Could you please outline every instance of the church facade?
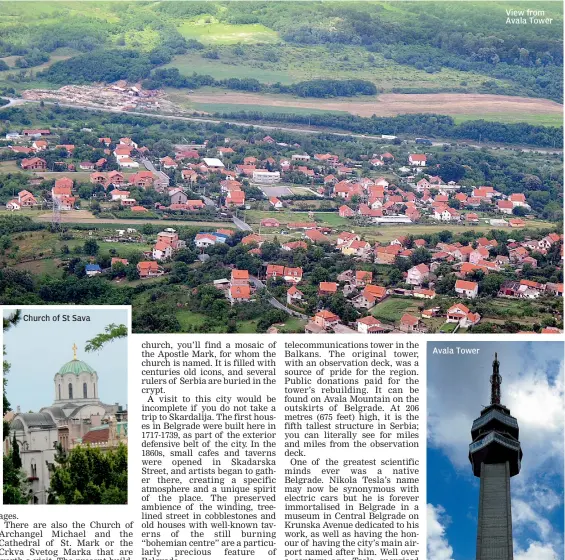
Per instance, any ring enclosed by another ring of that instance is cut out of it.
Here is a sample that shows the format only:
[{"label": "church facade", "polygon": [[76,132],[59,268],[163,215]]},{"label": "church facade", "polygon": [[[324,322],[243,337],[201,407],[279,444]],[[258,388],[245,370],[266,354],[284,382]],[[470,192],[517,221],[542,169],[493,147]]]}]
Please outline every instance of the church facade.
[{"label": "church facade", "polygon": [[76,346],[73,346],[74,355],[72,360],[62,365],[54,376],[54,399],[52,405],[41,408],[37,413],[23,413],[18,411],[11,419],[9,441],[5,441],[5,452],[9,452],[14,433],[19,445],[22,467],[28,477],[33,495],[32,504],[46,504],[50,482],[50,470],[54,463],[57,445],[60,444],[63,450],[69,451],[78,445],[90,445],[99,447],[104,450],[114,448],[120,443],[127,443],[127,412],[118,404],[110,405],[102,403],[98,396],[98,374],[91,366],[76,357]]}]

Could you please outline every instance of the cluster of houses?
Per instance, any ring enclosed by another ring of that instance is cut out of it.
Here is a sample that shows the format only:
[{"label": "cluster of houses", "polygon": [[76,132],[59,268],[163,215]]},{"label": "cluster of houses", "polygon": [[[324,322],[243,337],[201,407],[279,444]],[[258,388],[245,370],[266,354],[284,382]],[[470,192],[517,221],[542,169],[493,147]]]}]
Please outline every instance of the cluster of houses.
[{"label": "cluster of houses", "polygon": [[[370,219],[376,223],[407,223],[419,221],[424,214],[434,221],[475,224],[479,224],[479,215],[472,211],[485,206],[500,213],[512,215],[515,207],[522,207],[527,211],[531,210],[523,193],[517,193],[506,196],[487,186],[473,188],[470,196],[458,191],[461,187],[453,182],[445,184],[439,176],[432,176],[420,179],[417,183],[408,183],[414,190],[404,190],[392,184],[384,177],[375,178],[347,179],[335,183],[335,177],[331,176],[326,179],[333,183],[331,194],[334,198],[343,199],[346,203],[339,207],[339,216],[346,218],[351,218],[357,215]],[[501,224],[513,227],[525,227],[525,221],[519,218],[512,218]],[[352,206],[348,203],[355,202],[356,210]]]},{"label": "cluster of houses", "polygon": [[[166,272],[158,262],[170,259],[176,251],[186,247],[186,242],[180,239],[178,234],[173,228],[166,228],[158,233],[156,241],[151,251],[144,253],[145,257],[153,259],[140,261],[136,266],[140,279],[151,278],[161,276]],[[112,266],[115,264],[114,260],[125,265],[129,264],[123,259],[112,259]]]},{"label": "cluster of houses", "polygon": [[[462,303],[479,297],[479,283],[468,276],[479,270],[484,274],[511,269],[519,272],[524,265],[537,266],[536,259],[531,256],[532,252],[546,253],[554,244],[562,244],[562,236],[552,233],[540,239],[517,242],[512,240],[508,241],[509,256],[497,255],[498,241],[482,237],[468,245],[440,242],[434,247],[428,247],[425,239],[410,240],[402,235],[385,245],[377,244],[373,247],[354,233],[341,232],[334,241],[316,229],[314,223],[297,223],[292,226],[303,231],[304,240],[289,241],[281,245],[282,250],[291,251],[308,248],[308,242],[316,242],[307,234],[317,231],[326,243],[332,243],[335,249],[352,256],[358,261],[392,265],[397,263],[397,259],[410,258],[418,248],[426,248],[430,255],[429,262],[414,265],[403,273],[405,288],[391,288],[374,283],[372,272],[364,270],[348,270],[340,274],[335,282],[324,281],[319,283],[317,292],[320,297],[341,293],[361,312],[367,311],[394,294],[430,302],[430,306],[422,311],[420,317],[406,312],[397,325],[386,324],[372,316],[362,317],[355,324],[356,332],[379,333],[394,330],[401,332],[424,332],[427,328],[424,318],[443,317],[446,323],[456,323],[456,328],[468,328],[479,323],[482,316]],[[262,280],[281,279],[287,283],[286,303],[291,310],[300,311],[305,296],[299,285],[303,280],[303,268],[267,263]],[[535,298],[544,295],[563,296],[563,284],[542,284],[525,279],[502,284],[498,297]],[[434,287],[437,280],[435,273],[442,263],[449,264],[456,277],[454,292],[461,300],[442,313],[431,301],[437,296]],[[254,289],[249,284],[247,271],[236,271],[230,282],[226,279],[217,281],[217,287],[227,289],[227,296],[232,303],[250,301]],[[320,309],[308,322],[305,332],[348,332],[352,326],[343,325],[340,318],[327,309]],[[225,242],[226,236],[222,231],[197,233],[194,241],[196,246],[203,251],[209,246]],[[253,245],[251,252],[261,256],[261,246],[265,240],[262,236],[252,233],[242,239],[241,243]]]},{"label": "cluster of houses", "polygon": [[[210,148],[207,140],[202,144],[175,145],[174,157],[166,156],[159,159],[160,169],[179,171],[183,182],[190,185],[201,179],[219,178],[221,197],[218,205],[226,208],[243,206],[247,203],[242,179],[260,186],[269,186],[284,180],[287,173],[302,174],[311,182],[311,189],[321,197],[332,198],[342,203],[338,211],[340,217],[347,218],[361,217],[375,224],[409,224],[425,218],[440,222],[478,224],[479,218],[478,209],[488,209],[501,215],[501,219],[491,220],[493,226],[525,227],[526,223],[521,217],[512,215],[518,206],[531,211],[523,193],[516,193],[506,196],[489,186],[474,187],[470,195],[459,191],[461,187],[452,181],[445,183],[439,175],[423,175],[428,163],[428,155],[421,153],[408,154],[405,167],[399,169],[404,175],[402,180],[410,189],[399,187],[383,176],[372,178],[358,176],[360,164],[330,153],[313,154],[297,153],[282,158],[246,156],[241,163],[231,163],[231,158],[242,150],[246,141],[226,138],[223,146]],[[79,169],[91,171],[90,182],[113,188],[110,193],[115,201],[135,212],[147,212],[128,194],[122,170],[136,170],[140,164],[135,158],[147,154],[148,148],[127,137],[115,141],[109,137],[100,137],[99,141],[107,156],[113,156],[121,171],[103,172],[108,158],[101,158],[97,161],[68,164],[69,171]],[[38,129],[8,134],[10,139],[21,138],[32,140],[31,146],[11,146],[13,151],[28,156],[20,161],[22,169],[41,172],[46,170],[47,162],[37,155],[49,148],[47,137],[52,133],[49,129]],[[157,210],[165,211],[193,212],[205,208],[203,200],[189,198],[179,186],[169,189],[170,203],[158,205]],[[128,184],[141,188],[155,188],[163,193],[168,185],[149,171],[137,171],[129,177]],[[374,170],[395,163],[393,154],[386,152],[363,156]],[[269,135],[255,143],[261,146],[275,145],[299,151],[301,145],[277,142]],[[269,202],[272,209],[280,211],[285,205],[278,197],[271,197]],[[72,156],[75,145],[55,145]],[[266,218],[266,227],[276,227],[277,218]],[[207,157],[212,153],[218,157]]]}]

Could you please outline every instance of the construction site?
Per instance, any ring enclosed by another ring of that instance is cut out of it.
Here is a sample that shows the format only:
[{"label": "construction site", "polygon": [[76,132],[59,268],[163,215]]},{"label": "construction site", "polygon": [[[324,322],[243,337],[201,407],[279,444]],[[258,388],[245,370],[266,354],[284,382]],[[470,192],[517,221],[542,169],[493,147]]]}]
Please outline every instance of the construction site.
[{"label": "construction site", "polygon": [[41,100],[88,107],[101,107],[124,111],[140,111],[179,112],[180,108],[167,99],[165,93],[159,90],[145,90],[139,85],[128,85],[124,80],[111,85],[98,85],[94,86],[84,85],[67,85],[55,90],[40,89],[26,90],[22,92],[22,97],[27,100],[40,101]]}]

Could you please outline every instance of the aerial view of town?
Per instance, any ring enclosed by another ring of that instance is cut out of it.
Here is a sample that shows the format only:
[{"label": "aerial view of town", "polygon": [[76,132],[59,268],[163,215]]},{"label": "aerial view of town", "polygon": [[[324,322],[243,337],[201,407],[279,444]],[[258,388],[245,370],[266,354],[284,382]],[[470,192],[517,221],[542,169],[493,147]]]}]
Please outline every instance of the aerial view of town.
[{"label": "aerial view of town", "polygon": [[132,304],[134,332],[253,333],[558,333],[563,331],[563,82],[562,4],[556,2],[527,4],[539,14],[525,25],[512,25],[506,12],[521,2],[210,2],[134,3],[0,2],[0,304]]}]

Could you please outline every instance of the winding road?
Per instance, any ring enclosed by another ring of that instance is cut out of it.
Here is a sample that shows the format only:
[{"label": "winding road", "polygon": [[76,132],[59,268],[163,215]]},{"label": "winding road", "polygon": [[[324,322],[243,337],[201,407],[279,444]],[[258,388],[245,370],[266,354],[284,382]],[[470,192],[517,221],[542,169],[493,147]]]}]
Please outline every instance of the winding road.
[{"label": "winding road", "polygon": [[[274,307],[284,311],[289,314],[300,318],[304,320],[308,320],[308,316],[295,311],[291,309],[284,305],[275,298],[271,296],[268,301]],[[254,285],[256,289],[266,288],[265,283],[260,280],[256,277],[249,275],[250,282]]]}]

